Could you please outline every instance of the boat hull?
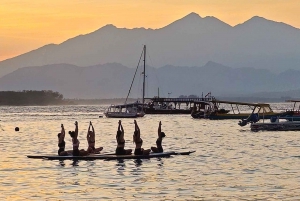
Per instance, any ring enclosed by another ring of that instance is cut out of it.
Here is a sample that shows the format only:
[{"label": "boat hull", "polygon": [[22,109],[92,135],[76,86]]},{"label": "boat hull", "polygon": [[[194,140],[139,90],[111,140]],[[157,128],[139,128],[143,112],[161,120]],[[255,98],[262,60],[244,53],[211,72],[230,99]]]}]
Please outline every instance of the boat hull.
[{"label": "boat hull", "polygon": [[155,109],[147,108],[143,110],[145,111],[144,112],[147,114],[191,114],[191,110],[187,110],[175,109]]},{"label": "boat hull", "polygon": [[257,132],[258,131],[299,131],[300,129],[300,122],[294,122],[286,121],[288,122],[283,122],[265,123],[253,123],[250,125],[251,131]]},{"label": "boat hull", "polygon": [[125,114],[127,113],[116,113],[110,112],[112,113],[105,113],[105,116],[108,118],[135,118],[139,117],[138,114],[134,113],[136,114],[130,113]]},{"label": "boat hull", "polygon": [[[208,116],[209,119],[212,120],[216,120],[233,119],[245,119],[249,117],[252,113],[246,113],[242,114],[213,114]],[[274,113],[270,113],[272,114],[265,114],[263,117],[262,115],[258,118],[263,119],[269,119],[273,116],[280,115],[282,114]]]}]

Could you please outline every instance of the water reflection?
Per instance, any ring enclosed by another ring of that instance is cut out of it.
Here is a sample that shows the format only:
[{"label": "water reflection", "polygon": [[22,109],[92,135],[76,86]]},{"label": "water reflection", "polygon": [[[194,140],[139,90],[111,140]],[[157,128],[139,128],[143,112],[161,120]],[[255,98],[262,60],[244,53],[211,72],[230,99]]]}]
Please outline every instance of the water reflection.
[{"label": "water reflection", "polygon": [[138,167],[142,166],[142,160],[140,159],[135,159],[134,162],[136,167]]},{"label": "water reflection", "polygon": [[64,160],[60,160],[59,163],[60,166],[64,167],[65,165]]},{"label": "water reflection", "polygon": [[79,166],[79,160],[73,160],[72,164],[70,165],[75,166]]},{"label": "water reflection", "polygon": [[117,162],[116,166],[119,167],[125,167],[124,159],[118,159]]},{"label": "water reflection", "polygon": [[160,168],[162,168],[164,164],[163,160],[161,159],[163,158],[158,158],[156,159],[158,162],[157,166]]},{"label": "water reflection", "polygon": [[120,176],[124,176],[125,167],[126,167],[125,163],[123,159],[118,159],[117,162],[116,166],[117,168],[117,172]]}]

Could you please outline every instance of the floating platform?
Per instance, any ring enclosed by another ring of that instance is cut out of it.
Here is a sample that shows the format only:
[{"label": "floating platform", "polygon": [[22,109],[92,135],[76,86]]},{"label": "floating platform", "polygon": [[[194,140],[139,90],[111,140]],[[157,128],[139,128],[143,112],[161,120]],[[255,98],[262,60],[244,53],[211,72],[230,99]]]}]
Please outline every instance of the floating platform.
[{"label": "floating platform", "polygon": [[170,151],[172,152],[155,153],[151,153],[148,155],[124,155],[106,154],[98,155],[78,156],[68,156],[48,155],[29,155],[26,157],[30,158],[35,159],[56,160],[94,160],[98,159],[107,160],[111,160],[130,159],[145,159],[154,158],[169,157],[172,155],[188,155],[195,152],[195,151],[182,152],[178,152]]}]

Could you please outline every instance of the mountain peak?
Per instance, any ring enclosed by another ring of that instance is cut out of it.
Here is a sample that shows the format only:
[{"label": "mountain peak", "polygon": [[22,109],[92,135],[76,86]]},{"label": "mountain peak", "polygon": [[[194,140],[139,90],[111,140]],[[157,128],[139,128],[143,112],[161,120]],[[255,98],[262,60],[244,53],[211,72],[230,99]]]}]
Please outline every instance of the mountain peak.
[{"label": "mountain peak", "polygon": [[259,16],[253,16],[253,17],[246,21],[245,23],[263,23],[265,22],[272,21]]},{"label": "mountain peak", "polygon": [[116,29],[118,28],[114,25],[112,24],[108,24],[102,27],[97,30],[93,31],[96,32],[97,32],[101,30],[106,30],[111,31],[115,29]]},{"label": "mountain peak", "polygon": [[253,16],[253,17],[243,23],[237,25],[234,27],[242,27],[244,26],[249,27],[253,29],[253,25],[256,29],[260,29],[260,28],[264,29],[272,27],[275,28],[279,28],[284,29],[288,28],[299,29],[297,28],[282,22],[279,22],[267,19],[263,17],[257,16]]},{"label": "mountain peak", "polygon": [[183,20],[183,18],[194,19],[198,19],[202,17],[198,14],[194,12],[191,12],[191,13],[182,18]]},{"label": "mountain peak", "polygon": [[183,32],[188,32],[192,30],[191,34],[192,33],[194,34],[199,33],[203,33],[211,31],[220,31],[220,29],[224,29],[230,27],[232,27],[231,26],[225,23],[214,17],[210,16],[205,17],[203,18],[198,14],[194,12],[193,12],[180,19],[175,21],[167,26],[166,27],[174,29],[178,32],[178,31]]}]

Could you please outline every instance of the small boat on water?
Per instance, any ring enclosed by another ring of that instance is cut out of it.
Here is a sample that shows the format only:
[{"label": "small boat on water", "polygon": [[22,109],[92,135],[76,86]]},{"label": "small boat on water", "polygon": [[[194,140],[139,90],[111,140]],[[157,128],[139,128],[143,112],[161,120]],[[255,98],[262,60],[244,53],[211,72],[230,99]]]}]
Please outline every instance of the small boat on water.
[{"label": "small boat on water", "polygon": [[286,100],[286,102],[289,102],[294,103],[293,106],[294,107],[290,110],[288,110],[286,111],[290,113],[283,118],[289,121],[300,121],[300,100]]},{"label": "small boat on water", "polygon": [[131,103],[127,103],[127,100],[129,96],[136,74],[139,64],[138,65],[135,72],[129,91],[124,104],[116,105],[112,105],[107,108],[104,113],[104,115],[108,118],[131,118],[144,117],[145,113],[144,111],[145,101],[145,78],[146,54],[146,45],[144,45],[142,54],[144,57],[143,77],[143,88],[142,103],[137,102]]},{"label": "small boat on water", "polygon": [[[250,127],[251,131],[293,131],[300,130],[300,122],[298,121],[287,121],[286,118],[287,116],[291,115],[291,111],[288,111],[280,113],[275,114],[272,116],[268,116],[270,115],[265,109],[261,110],[260,106],[257,106],[252,112],[247,119],[243,119],[238,123],[240,126],[244,126],[250,123]],[[269,118],[264,118],[267,116]],[[259,112],[257,112],[257,108]],[[269,120],[264,120],[267,119]]]},{"label": "small boat on water", "polygon": [[112,105],[107,108],[104,113],[105,116],[109,118],[133,118],[142,117],[146,114],[143,111],[143,107],[141,103],[133,103],[129,104],[113,105]]},{"label": "small boat on water", "polygon": [[193,118],[207,118],[211,120],[235,119],[246,119],[253,113],[259,114],[259,117],[265,119],[269,119],[273,116],[284,116],[288,114],[287,112],[273,112],[270,105],[265,103],[251,103],[243,102],[225,101],[214,99],[210,101],[205,101],[195,102],[194,105],[192,114],[191,114]]},{"label": "small boat on water", "polygon": [[279,117],[272,117],[270,120],[270,122],[261,122],[251,123],[250,126],[251,131],[257,132],[258,131],[299,131],[300,129],[300,122],[298,121],[290,121],[284,120],[286,121],[279,121],[282,119]]},{"label": "small boat on water", "polygon": [[211,99],[205,98],[163,98],[156,96],[158,97],[151,98],[144,109],[145,113],[148,114],[191,114],[193,107],[192,109],[192,104],[196,101],[207,101]]}]

